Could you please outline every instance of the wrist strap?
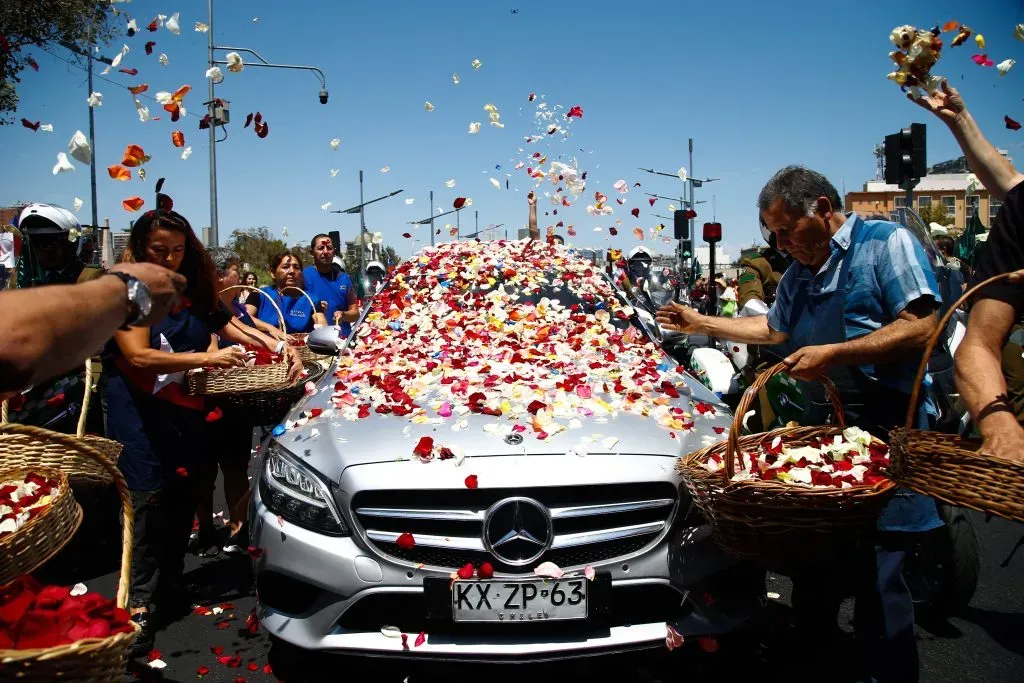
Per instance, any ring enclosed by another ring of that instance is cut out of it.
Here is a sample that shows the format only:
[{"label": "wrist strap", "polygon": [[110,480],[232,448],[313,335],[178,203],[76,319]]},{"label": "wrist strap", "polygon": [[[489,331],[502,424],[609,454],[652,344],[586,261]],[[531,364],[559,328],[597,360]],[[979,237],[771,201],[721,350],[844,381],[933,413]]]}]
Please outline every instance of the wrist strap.
[{"label": "wrist strap", "polygon": [[1013,413],[1013,410],[1009,403],[1009,399],[1007,395],[1003,394],[998,396],[990,402],[984,406],[975,419],[975,423],[979,423],[984,419],[990,415],[997,412],[1006,412]]}]

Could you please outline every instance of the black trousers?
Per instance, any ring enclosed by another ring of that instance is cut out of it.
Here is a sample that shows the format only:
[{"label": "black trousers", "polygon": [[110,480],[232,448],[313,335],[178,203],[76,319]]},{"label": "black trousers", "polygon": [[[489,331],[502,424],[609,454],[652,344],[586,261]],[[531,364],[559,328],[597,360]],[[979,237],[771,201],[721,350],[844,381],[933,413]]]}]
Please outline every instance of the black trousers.
[{"label": "black trousers", "polygon": [[189,476],[169,483],[163,489],[152,491],[131,491],[134,516],[133,545],[131,575],[130,607],[151,607],[159,594],[174,588],[182,576],[184,563],[198,499],[198,476]]},{"label": "black trousers", "polygon": [[854,622],[857,654],[848,660],[860,664],[864,670],[857,673],[879,682],[915,683],[919,677],[919,660],[914,629],[914,610],[911,594],[902,573],[906,550],[914,534],[899,532],[877,532],[874,536],[841,560],[816,563],[802,568],[799,573],[794,573],[792,603],[798,638],[806,652],[819,655],[821,662],[809,662],[806,680],[823,680],[823,672],[832,671],[836,661],[835,639],[838,634],[838,611],[843,598],[855,597]]}]

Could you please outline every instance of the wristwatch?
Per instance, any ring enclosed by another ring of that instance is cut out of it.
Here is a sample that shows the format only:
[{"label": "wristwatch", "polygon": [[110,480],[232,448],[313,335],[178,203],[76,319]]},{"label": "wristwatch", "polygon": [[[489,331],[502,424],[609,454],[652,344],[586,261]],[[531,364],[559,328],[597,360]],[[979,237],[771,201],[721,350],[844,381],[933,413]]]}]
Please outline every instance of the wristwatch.
[{"label": "wristwatch", "polygon": [[125,322],[121,329],[126,329],[149,315],[152,309],[152,300],[147,286],[142,282],[134,277],[122,272],[113,271],[108,273],[121,279],[127,287],[127,297],[129,312]]}]

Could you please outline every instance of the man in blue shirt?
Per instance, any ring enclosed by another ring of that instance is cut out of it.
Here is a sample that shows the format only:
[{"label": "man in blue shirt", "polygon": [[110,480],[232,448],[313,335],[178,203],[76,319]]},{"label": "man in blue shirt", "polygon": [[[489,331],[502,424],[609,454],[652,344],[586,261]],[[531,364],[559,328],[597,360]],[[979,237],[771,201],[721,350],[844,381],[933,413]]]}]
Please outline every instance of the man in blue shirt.
[{"label": "man in blue shirt", "polygon": [[325,234],[317,234],[310,243],[314,263],[303,270],[305,289],[316,304],[318,311],[324,313],[328,321],[334,324],[341,324],[342,334],[347,337],[351,330],[351,323],[358,320],[359,314],[355,291],[351,280],[345,272],[335,270],[333,266],[335,251],[331,238]]},{"label": "man in blue shirt", "polygon": [[[843,215],[837,189],[822,175],[805,168],[790,166],[779,171],[762,190],[758,202],[762,223],[776,236],[778,247],[796,259],[779,282],[775,301],[767,315],[730,319],[705,316],[674,302],[659,310],[658,320],[665,328],[762,345],[777,345],[810,402],[802,424],[820,424],[828,415],[828,403],[816,380],[826,374],[836,383],[843,401],[846,423],[864,428],[884,440],[889,429],[904,422],[920,355],[937,322],[935,312],[940,302],[936,280],[923,248],[906,228],[887,221],[864,221],[855,213]],[[857,635],[875,648],[865,660],[879,680],[917,681],[918,667],[911,596],[901,573],[908,535],[892,532],[923,532],[942,526],[933,500],[901,490],[881,515],[874,547],[844,568],[864,562],[871,569],[844,581],[828,558],[817,558],[814,569],[794,577],[793,605],[798,629],[809,639],[810,649],[829,653],[829,637],[836,632],[836,615],[842,596],[837,587],[847,582],[857,595]]]}]

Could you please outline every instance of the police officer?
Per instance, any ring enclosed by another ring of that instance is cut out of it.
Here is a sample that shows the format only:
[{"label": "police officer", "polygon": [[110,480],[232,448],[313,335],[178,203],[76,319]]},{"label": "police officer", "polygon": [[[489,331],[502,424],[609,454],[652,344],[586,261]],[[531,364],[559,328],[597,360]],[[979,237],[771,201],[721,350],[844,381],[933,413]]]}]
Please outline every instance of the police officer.
[{"label": "police officer", "polygon": [[25,238],[26,246],[23,253],[20,286],[25,287],[47,284],[71,284],[92,280],[102,275],[105,271],[99,267],[85,265],[81,257],[83,241],[81,237],[81,226],[73,213],[61,207],[37,203],[27,206],[22,212],[19,219],[19,228]]},{"label": "police officer", "polygon": [[[72,212],[58,206],[36,203],[24,208],[17,223],[25,242],[19,272],[19,286],[23,288],[55,284],[72,284],[86,282],[102,276],[105,272],[102,268],[84,265],[80,257],[81,242],[81,226]],[[11,422],[44,427],[58,432],[75,433],[84,397],[84,374],[81,369],[76,369],[10,399],[9,405]],[[89,412],[86,428],[88,432],[102,433],[102,412],[99,401],[94,401]]]},{"label": "police officer", "polygon": [[[741,315],[764,314],[774,301],[777,288],[783,274],[790,264],[790,258],[777,249],[774,236],[762,223],[760,227],[762,234],[768,244],[760,249],[757,256],[742,259],[743,270],[738,279],[738,298],[737,302]],[[753,305],[754,310],[745,314],[744,310],[751,301],[762,301],[764,306]]]}]

